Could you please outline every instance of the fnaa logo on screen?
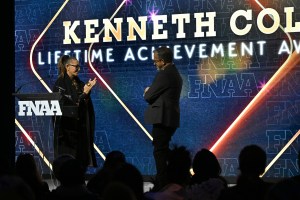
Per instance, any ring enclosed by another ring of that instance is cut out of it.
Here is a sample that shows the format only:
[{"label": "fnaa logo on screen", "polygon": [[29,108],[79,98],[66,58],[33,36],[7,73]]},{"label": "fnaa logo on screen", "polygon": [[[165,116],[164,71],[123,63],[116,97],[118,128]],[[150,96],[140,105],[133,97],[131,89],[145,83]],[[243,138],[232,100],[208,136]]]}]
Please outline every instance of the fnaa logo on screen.
[{"label": "fnaa logo on screen", "polygon": [[38,100],[36,101],[18,101],[19,109],[18,115],[21,116],[32,116],[33,112],[35,116],[61,116],[62,114],[60,106],[58,100],[50,100],[52,101],[44,100]]}]

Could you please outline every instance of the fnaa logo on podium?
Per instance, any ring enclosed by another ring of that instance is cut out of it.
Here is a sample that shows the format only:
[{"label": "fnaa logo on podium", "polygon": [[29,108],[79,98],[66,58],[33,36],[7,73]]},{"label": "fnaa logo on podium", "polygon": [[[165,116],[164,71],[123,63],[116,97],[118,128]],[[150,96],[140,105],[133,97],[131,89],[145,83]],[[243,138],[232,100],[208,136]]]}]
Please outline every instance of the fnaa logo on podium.
[{"label": "fnaa logo on podium", "polygon": [[18,102],[19,108],[18,116],[32,116],[33,114],[37,116],[60,116],[63,114],[62,113],[59,102],[58,100],[37,100],[35,101],[20,101]]}]

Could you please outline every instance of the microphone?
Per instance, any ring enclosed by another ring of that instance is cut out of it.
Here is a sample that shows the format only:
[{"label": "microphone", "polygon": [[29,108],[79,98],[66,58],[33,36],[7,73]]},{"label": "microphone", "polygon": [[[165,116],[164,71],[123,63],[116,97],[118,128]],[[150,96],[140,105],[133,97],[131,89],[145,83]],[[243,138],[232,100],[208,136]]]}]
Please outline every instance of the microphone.
[{"label": "microphone", "polygon": [[51,75],[48,75],[45,77],[40,78],[40,79],[28,82],[21,85],[16,89],[15,93],[17,93],[25,86],[30,84],[35,83],[42,80],[54,78],[53,77],[52,73]]},{"label": "microphone", "polygon": [[66,89],[59,86],[55,86],[59,91],[58,92],[64,97],[71,101],[73,101],[71,95],[66,95],[65,93]]},{"label": "microphone", "polygon": [[55,87],[59,89],[59,93],[63,93],[66,89],[63,88],[59,86],[57,86]]}]

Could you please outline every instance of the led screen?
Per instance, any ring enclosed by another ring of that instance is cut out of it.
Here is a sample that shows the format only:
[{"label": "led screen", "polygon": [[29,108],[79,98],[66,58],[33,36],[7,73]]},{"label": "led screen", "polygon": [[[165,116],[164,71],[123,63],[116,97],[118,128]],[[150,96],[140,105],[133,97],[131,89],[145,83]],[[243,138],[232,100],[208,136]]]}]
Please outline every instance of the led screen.
[{"label": "led screen", "polygon": [[[173,50],[175,63],[183,79],[183,87],[180,100],[181,117],[180,125],[172,139],[171,145],[184,145],[194,154],[202,148],[211,149],[217,156],[222,167],[222,176],[238,176],[238,154],[243,147],[250,144],[257,144],[266,151],[269,163],[273,162],[264,177],[288,177],[298,173],[297,154],[299,150],[300,108],[300,67],[299,63],[300,45],[300,2],[295,0],[266,1],[242,0],[229,1],[207,0],[100,0],[29,0],[23,1],[15,0],[15,92],[19,94],[49,94],[58,75],[57,64],[58,58],[64,54],[76,56],[80,63],[81,68],[79,76],[83,81],[96,77],[98,81],[91,94],[96,115],[95,148],[99,168],[103,163],[103,156],[113,150],[119,150],[125,153],[127,161],[137,166],[143,175],[152,175],[156,172],[152,151],[151,126],[144,123],[144,112],[147,104],[143,98],[143,89],[150,85],[156,73],[152,55],[154,49],[160,46],[168,46]],[[16,128],[16,156],[22,152],[33,153],[43,174],[50,174],[49,162],[53,162],[53,125],[51,116],[42,116],[35,114],[21,116],[19,104],[20,98],[16,98],[15,108]],[[94,174],[98,168],[89,168],[88,173]]]}]

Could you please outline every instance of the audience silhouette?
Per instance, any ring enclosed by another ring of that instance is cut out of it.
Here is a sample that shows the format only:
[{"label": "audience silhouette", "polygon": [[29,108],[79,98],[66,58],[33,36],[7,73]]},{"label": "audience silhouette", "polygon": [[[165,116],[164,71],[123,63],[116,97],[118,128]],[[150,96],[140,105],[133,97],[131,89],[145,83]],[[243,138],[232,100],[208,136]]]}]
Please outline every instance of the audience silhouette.
[{"label": "audience silhouette", "polygon": [[112,178],[113,174],[117,168],[118,169],[122,164],[126,163],[125,155],[120,151],[112,151],[107,154],[102,168],[95,173],[88,182],[87,184],[87,188],[92,192],[96,193],[101,197],[103,193],[104,188],[105,188]]},{"label": "audience silhouette", "polygon": [[198,151],[194,157],[192,166],[194,174],[191,179],[190,185],[186,188],[188,199],[195,200],[193,199],[213,200],[217,199],[220,195],[221,191],[227,188],[227,181],[221,175],[222,170],[220,165],[216,157],[212,152],[204,148]]},{"label": "audience silhouette", "polygon": [[[269,192],[267,194],[266,200],[293,200],[300,199],[300,173],[298,175],[293,176],[289,178],[284,179],[280,181],[270,188]],[[300,151],[299,149],[298,156],[298,167],[299,173],[300,171]]]},{"label": "audience silhouette", "polygon": [[141,200],[144,199],[144,194],[143,177],[139,170],[133,165],[129,163],[122,163],[114,172],[112,176],[112,178],[109,183],[113,183],[118,182],[116,183],[121,183],[129,187],[130,190],[132,190],[137,200]]},{"label": "audience silhouette", "polygon": [[205,181],[209,180],[211,178],[218,178],[222,180],[227,187],[227,183],[226,181],[221,175],[222,170],[220,165],[219,162],[216,157],[212,152],[207,149],[204,148],[199,151],[198,151],[194,157],[192,166],[193,168],[194,175],[192,176],[190,184],[192,185],[195,184],[200,184]]},{"label": "audience silhouette", "polygon": [[61,184],[57,188],[52,190],[49,196],[49,200],[97,200],[99,197],[88,190],[85,184],[85,169],[79,161],[70,155],[61,155],[56,158],[53,162],[53,168],[54,174]]},{"label": "audience silhouette", "polygon": [[152,190],[144,195],[148,199],[158,200],[185,199],[186,197],[185,187],[187,186],[190,181],[191,175],[190,170],[192,161],[191,157],[191,153],[183,146],[177,146],[175,145],[172,150],[170,150],[168,155],[167,162],[166,174],[167,178],[167,182],[168,184],[158,191],[156,190]]},{"label": "audience silhouette", "polygon": [[190,170],[192,162],[191,153],[183,146],[177,146],[175,145],[173,149],[170,152],[167,159],[168,163],[167,164],[167,179],[169,184],[176,184],[180,185],[184,187],[189,184],[191,176]]},{"label": "audience silhouette", "polygon": [[[4,175],[0,176],[0,199],[33,200],[113,200],[121,199],[126,200],[240,200],[289,200],[300,199],[300,174],[281,180],[275,184],[266,182],[259,176],[264,173],[266,165],[266,154],[264,150],[257,145],[253,144],[244,147],[239,154],[239,167],[240,173],[238,177],[236,185],[228,188],[225,178],[221,176],[221,167],[216,156],[210,150],[203,148],[197,152],[192,161],[190,151],[184,146],[179,146],[175,145],[169,152],[167,160],[167,185],[157,191],[154,186],[150,191],[144,192],[144,184],[142,175],[138,169],[133,165],[126,162],[125,155],[120,151],[113,151],[108,153],[102,168],[86,183],[85,178],[86,168],[75,158],[71,155],[66,154],[58,156],[53,162],[53,172],[60,185],[51,191],[39,172],[33,155],[29,154],[20,154],[16,161],[16,175]],[[300,150],[298,153],[298,168],[300,165]],[[192,176],[189,169],[193,167],[194,174]]]},{"label": "audience silhouette", "polygon": [[0,177],[0,199],[3,200],[38,200],[35,197],[34,193],[28,184],[21,178],[15,175],[4,175]]},{"label": "audience silhouette", "polygon": [[108,184],[103,193],[103,200],[138,200],[135,195],[131,188],[124,184],[119,182],[112,182]]},{"label": "audience silhouette", "polygon": [[28,153],[21,153],[17,158],[15,168],[16,166],[16,174],[20,177],[27,183],[34,193],[37,200],[40,199],[44,199],[46,195],[50,192],[47,182],[43,181],[41,174],[38,169],[33,155]]},{"label": "audience silhouette", "polygon": [[219,200],[242,200],[240,199],[249,200],[247,199],[263,200],[265,197],[266,193],[271,186],[271,183],[266,182],[260,178],[260,175],[263,174],[266,166],[266,154],[264,150],[260,147],[256,145],[248,145],[242,149],[239,155],[239,164],[240,174],[237,180],[237,184],[235,186],[229,187],[222,192]]},{"label": "audience silhouette", "polygon": [[282,180],[277,183],[272,187],[270,189],[267,194],[265,199],[268,200],[299,200],[300,198],[300,183],[291,178],[287,178],[287,179]]}]

